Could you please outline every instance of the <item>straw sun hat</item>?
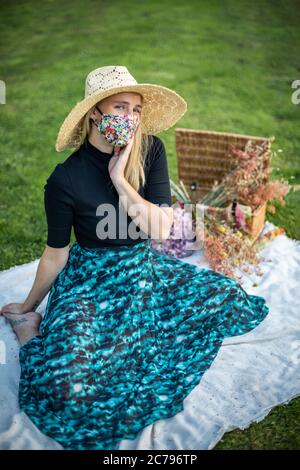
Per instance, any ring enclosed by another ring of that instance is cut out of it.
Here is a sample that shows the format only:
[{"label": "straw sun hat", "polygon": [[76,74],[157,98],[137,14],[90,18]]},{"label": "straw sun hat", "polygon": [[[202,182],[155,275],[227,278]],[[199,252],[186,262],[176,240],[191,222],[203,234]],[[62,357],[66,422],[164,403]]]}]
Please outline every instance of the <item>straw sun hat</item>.
[{"label": "straw sun hat", "polygon": [[118,93],[127,92],[135,92],[140,93],[143,97],[143,104],[141,116],[141,131],[145,134],[153,134],[158,133],[171,127],[184,115],[187,109],[187,104],[185,100],[174,91],[161,85],[138,83],[125,66],[119,66],[113,65],[98,68],[90,72],[87,76],[85,82],[85,98],[77,103],[69,113],[60,128],[57,138],[55,148],[59,152],[67,148],[77,148],[80,144],[81,133],[85,115],[97,102],[107,97]]}]

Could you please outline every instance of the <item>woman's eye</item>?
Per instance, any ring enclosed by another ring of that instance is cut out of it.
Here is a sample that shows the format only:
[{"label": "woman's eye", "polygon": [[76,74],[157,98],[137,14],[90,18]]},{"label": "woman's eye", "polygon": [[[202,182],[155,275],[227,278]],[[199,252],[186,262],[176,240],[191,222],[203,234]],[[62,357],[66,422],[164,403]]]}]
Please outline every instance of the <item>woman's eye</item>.
[{"label": "woman's eye", "polygon": [[[118,106],[115,107],[117,108],[126,108],[122,105]],[[139,110],[134,111],[137,112],[140,114],[141,114],[141,110],[137,109]]]}]

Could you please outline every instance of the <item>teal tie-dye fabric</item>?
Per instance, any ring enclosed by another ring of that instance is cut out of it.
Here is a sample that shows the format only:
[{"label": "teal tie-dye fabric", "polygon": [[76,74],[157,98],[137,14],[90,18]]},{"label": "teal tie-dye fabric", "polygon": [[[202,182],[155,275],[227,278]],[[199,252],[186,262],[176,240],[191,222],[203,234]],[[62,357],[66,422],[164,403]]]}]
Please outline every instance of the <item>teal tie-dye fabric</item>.
[{"label": "teal tie-dye fabric", "polygon": [[122,439],[134,439],[140,430],[160,419],[168,418],[183,410],[183,400],[195,387],[216,356],[224,338],[247,333],[261,323],[269,312],[264,298],[248,294],[237,281],[215,271],[189,264],[153,249],[149,239],[132,246],[90,248],[82,247],[75,241],[71,247],[68,262],[55,280],[49,293],[45,314],[40,327],[41,336],[34,337],[20,347],[19,355],[21,368],[19,392],[19,406],[39,429],[69,450],[114,450]]}]

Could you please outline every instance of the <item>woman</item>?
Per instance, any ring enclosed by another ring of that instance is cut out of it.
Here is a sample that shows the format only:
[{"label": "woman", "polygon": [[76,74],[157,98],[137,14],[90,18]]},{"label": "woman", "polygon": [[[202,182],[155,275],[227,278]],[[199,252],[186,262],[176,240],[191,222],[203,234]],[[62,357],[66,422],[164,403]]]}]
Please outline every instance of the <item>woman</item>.
[{"label": "woman", "polygon": [[[168,237],[173,220],[172,204],[166,154],[162,141],[153,134],[171,127],[186,112],[186,102],[172,90],[156,85],[138,84],[124,66],[109,66],[95,69],[87,76],[85,98],[74,107],[62,124],[56,143],[57,152],[73,146],[77,149],[62,163],[57,165],[45,184],[45,205],[48,227],[46,250],[40,260],[34,285],[24,303],[4,305],[1,312],[10,322],[20,342],[20,366],[19,405],[41,431],[58,441],[66,449],[116,449],[121,439],[134,439],[140,430],[159,419],[171,417],[183,409],[183,400],[199,382],[204,372],[210,367],[225,337],[243,334],[255,328],[266,316],[269,310],[262,297],[248,295],[238,282],[222,274],[186,263],[153,249],[151,239],[164,239]],[[35,310],[50,289],[44,318]],[[69,244],[72,225],[77,239],[69,251]]]}]

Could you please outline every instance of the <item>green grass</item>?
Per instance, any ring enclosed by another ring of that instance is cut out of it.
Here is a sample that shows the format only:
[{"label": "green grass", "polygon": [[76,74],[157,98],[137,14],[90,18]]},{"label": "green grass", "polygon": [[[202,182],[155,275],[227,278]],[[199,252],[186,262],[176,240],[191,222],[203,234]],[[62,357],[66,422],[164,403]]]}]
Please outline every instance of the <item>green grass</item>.
[{"label": "green grass", "polygon": [[300,449],[300,398],[292,399],[288,404],[283,404],[272,409],[265,419],[259,422],[254,422],[245,430],[234,430],[225,434],[221,440],[216,445],[213,450],[226,450],[230,449],[239,450],[296,450]]},{"label": "green grass", "polygon": [[[205,1],[117,0],[109,2],[91,0],[87,2],[47,0],[42,2],[30,1],[8,2],[1,10],[1,78],[6,84],[6,104],[0,107],[1,172],[0,177],[0,212],[1,270],[40,258],[46,242],[46,222],[43,204],[43,187],[47,178],[57,163],[66,159],[70,152],[57,153],[54,147],[58,130],[66,115],[75,104],[83,98],[85,77],[92,69],[105,65],[125,65],[138,81],[160,84],[174,89],[185,98],[188,104],[188,112],[175,126],[275,137],[274,150],[282,149],[271,163],[277,170],[272,178],[291,178],[292,183],[300,184],[299,131],[300,105],[291,104],[292,81],[300,78],[299,51],[299,34],[300,12],[298,1]],[[232,449],[283,448],[291,449],[300,448],[299,436],[300,398],[295,398],[290,404],[277,407],[261,422],[253,424],[245,431],[235,430],[226,434],[216,448]],[[267,219],[284,228],[291,238],[300,239],[300,192],[287,195],[285,207],[277,205],[277,213]],[[169,159],[170,177],[176,180],[177,174],[174,127],[160,134],[165,143]]]}]

